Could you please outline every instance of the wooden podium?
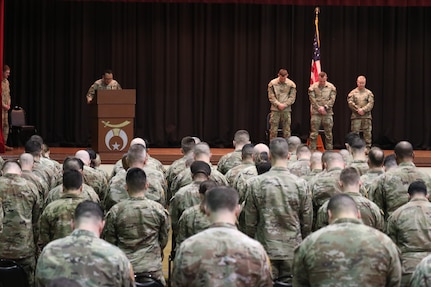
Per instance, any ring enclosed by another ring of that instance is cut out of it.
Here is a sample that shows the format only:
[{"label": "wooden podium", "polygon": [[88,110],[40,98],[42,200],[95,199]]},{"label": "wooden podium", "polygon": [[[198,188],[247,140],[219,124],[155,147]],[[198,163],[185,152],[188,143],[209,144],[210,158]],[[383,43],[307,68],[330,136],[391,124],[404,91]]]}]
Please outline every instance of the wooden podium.
[{"label": "wooden podium", "polygon": [[125,89],[121,90],[98,90],[90,106],[91,130],[91,148],[100,154],[102,161],[105,159],[111,161],[115,161],[122,158],[123,154],[126,153],[130,145],[130,141],[134,138],[134,123],[135,115],[136,93],[136,89]]}]

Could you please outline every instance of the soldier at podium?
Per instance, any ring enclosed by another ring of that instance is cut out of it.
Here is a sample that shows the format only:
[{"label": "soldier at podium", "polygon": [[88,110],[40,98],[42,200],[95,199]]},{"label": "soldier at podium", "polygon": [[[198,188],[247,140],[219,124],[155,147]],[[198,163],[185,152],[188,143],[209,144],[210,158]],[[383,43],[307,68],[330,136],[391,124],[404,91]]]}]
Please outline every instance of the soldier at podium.
[{"label": "soldier at podium", "polygon": [[112,70],[105,70],[103,74],[101,79],[95,81],[89,89],[87,95],[86,94],[87,102],[87,103],[91,103],[94,97],[97,90],[122,90],[121,86],[117,81],[113,79],[113,74]]}]

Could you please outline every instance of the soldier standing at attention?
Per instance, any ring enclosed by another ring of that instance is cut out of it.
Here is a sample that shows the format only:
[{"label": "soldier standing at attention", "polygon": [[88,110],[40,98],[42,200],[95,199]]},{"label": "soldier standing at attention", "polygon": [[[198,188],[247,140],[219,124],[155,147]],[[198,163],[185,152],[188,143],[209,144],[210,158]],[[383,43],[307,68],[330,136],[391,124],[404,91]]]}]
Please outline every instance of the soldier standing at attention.
[{"label": "soldier standing at attention", "polygon": [[310,86],[308,92],[311,108],[311,118],[310,122],[311,126],[310,139],[310,150],[315,151],[316,149],[317,139],[320,126],[322,125],[324,129],[325,139],[325,150],[333,150],[333,136],[332,132],[333,124],[333,108],[336,98],[337,91],[335,86],[331,83],[327,81],[327,74],[320,71],[318,81]]},{"label": "soldier standing at attention", "polygon": [[288,79],[288,73],[286,69],[280,69],[278,73],[278,77],[270,81],[268,85],[268,98],[271,105],[270,110],[270,117],[269,121],[270,125],[269,138],[270,142],[274,138],[278,136],[278,131],[279,123],[281,122],[283,133],[283,137],[286,139],[291,136],[291,107],[294,103],[296,99],[296,84],[292,80]]},{"label": "soldier standing at attention", "polygon": [[361,220],[361,214],[357,207],[357,203],[347,194],[342,193],[333,196],[329,201],[328,208],[329,225],[318,230],[309,235],[295,250],[294,259],[293,286],[399,286],[401,279],[401,266],[397,247],[388,236],[374,228],[363,224]]},{"label": "soldier standing at attention", "polygon": [[3,230],[0,234],[0,258],[13,260],[17,263],[22,266],[28,277],[29,286],[34,286],[34,273],[36,264],[37,244],[39,233],[39,226],[38,222],[40,213],[40,202],[39,193],[35,185],[21,176],[22,171],[19,164],[14,161],[6,161],[3,166],[2,171],[2,176],[0,176],[0,197],[3,202],[3,207],[0,212],[4,213],[3,224]]},{"label": "soldier standing at attention", "polygon": [[93,287],[106,286],[131,287],[135,285],[133,268],[125,254],[117,247],[99,238],[105,224],[103,211],[98,204],[87,200],[78,204],[74,213],[74,219],[72,223],[74,230],[70,235],[50,242],[43,250],[39,257],[36,268],[36,286],[50,286],[51,281],[61,277],[76,281],[81,286]]},{"label": "soldier standing at attention", "polygon": [[358,76],[357,81],[357,88],[353,89],[348,95],[347,100],[349,108],[352,110],[351,119],[351,131],[359,134],[362,129],[367,150],[371,149],[372,139],[372,116],[371,112],[374,106],[374,96],[372,92],[365,87],[366,83],[366,79],[365,76]]},{"label": "soldier standing at attention", "polygon": [[288,142],[283,138],[277,137],[271,141],[269,148],[272,167],[268,172],[249,179],[247,182],[245,203],[243,208],[245,223],[245,233],[251,237],[259,241],[264,247],[271,261],[273,278],[278,278],[292,274],[293,251],[311,231],[313,214],[312,198],[305,180],[298,177],[290,173],[287,167],[288,155]]},{"label": "soldier standing at attention", "polygon": [[428,195],[427,188],[423,181],[418,180],[411,183],[408,188],[409,202],[400,207],[389,217],[387,225],[387,233],[389,236],[399,248],[402,254],[401,259],[403,268],[402,281],[401,286],[409,286],[410,278],[416,267],[424,257],[431,253],[431,235],[429,231],[431,228],[431,219],[429,215],[431,214],[431,204],[428,199]]},{"label": "soldier standing at attention", "polygon": [[247,286],[251,287],[258,286],[273,286],[269,261],[264,248],[260,243],[237,230],[236,224],[238,215],[240,211],[238,192],[230,187],[221,186],[210,189],[206,193],[205,209],[211,223],[210,227],[186,239],[179,247],[174,261],[173,274],[173,286],[178,287],[223,286]]},{"label": "soldier standing at attention", "polygon": [[161,204],[150,199],[146,198],[145,194],[148,188],[147,179],[145,171],[138,167],[128,169],[126,177],[126,187],[129,197],[113,206],[106,215],[106,223],[102,237],[109,242],[117,246],[126,253],[133,267],[135,273],[142,273],[147,274],[165,284],[165,281],[162,269],[162,258],[163,250],[167,244],[170,225],[168,212]]}]

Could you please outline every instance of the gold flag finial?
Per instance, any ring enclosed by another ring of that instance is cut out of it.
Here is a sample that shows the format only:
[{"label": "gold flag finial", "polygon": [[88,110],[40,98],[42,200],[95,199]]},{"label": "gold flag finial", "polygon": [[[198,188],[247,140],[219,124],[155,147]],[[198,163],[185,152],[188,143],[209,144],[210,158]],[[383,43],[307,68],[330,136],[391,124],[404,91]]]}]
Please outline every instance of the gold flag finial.
[{"label": "gold flag finial", "polygon": [[316,16],[320,13],[320,9],[321,8],[317,7],[316,6],[315,11]]}]

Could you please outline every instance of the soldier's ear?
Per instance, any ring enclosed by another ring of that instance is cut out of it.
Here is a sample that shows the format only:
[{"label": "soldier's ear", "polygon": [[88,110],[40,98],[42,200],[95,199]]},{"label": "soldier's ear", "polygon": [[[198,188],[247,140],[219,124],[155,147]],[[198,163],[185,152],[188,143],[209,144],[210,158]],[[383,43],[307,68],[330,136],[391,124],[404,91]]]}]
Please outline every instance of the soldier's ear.
[{"label": "soldier's ear", "polygon": [[235,216],[238,218],[241,211],[241,207],[240,204],[238,204],[235,209]]}]

